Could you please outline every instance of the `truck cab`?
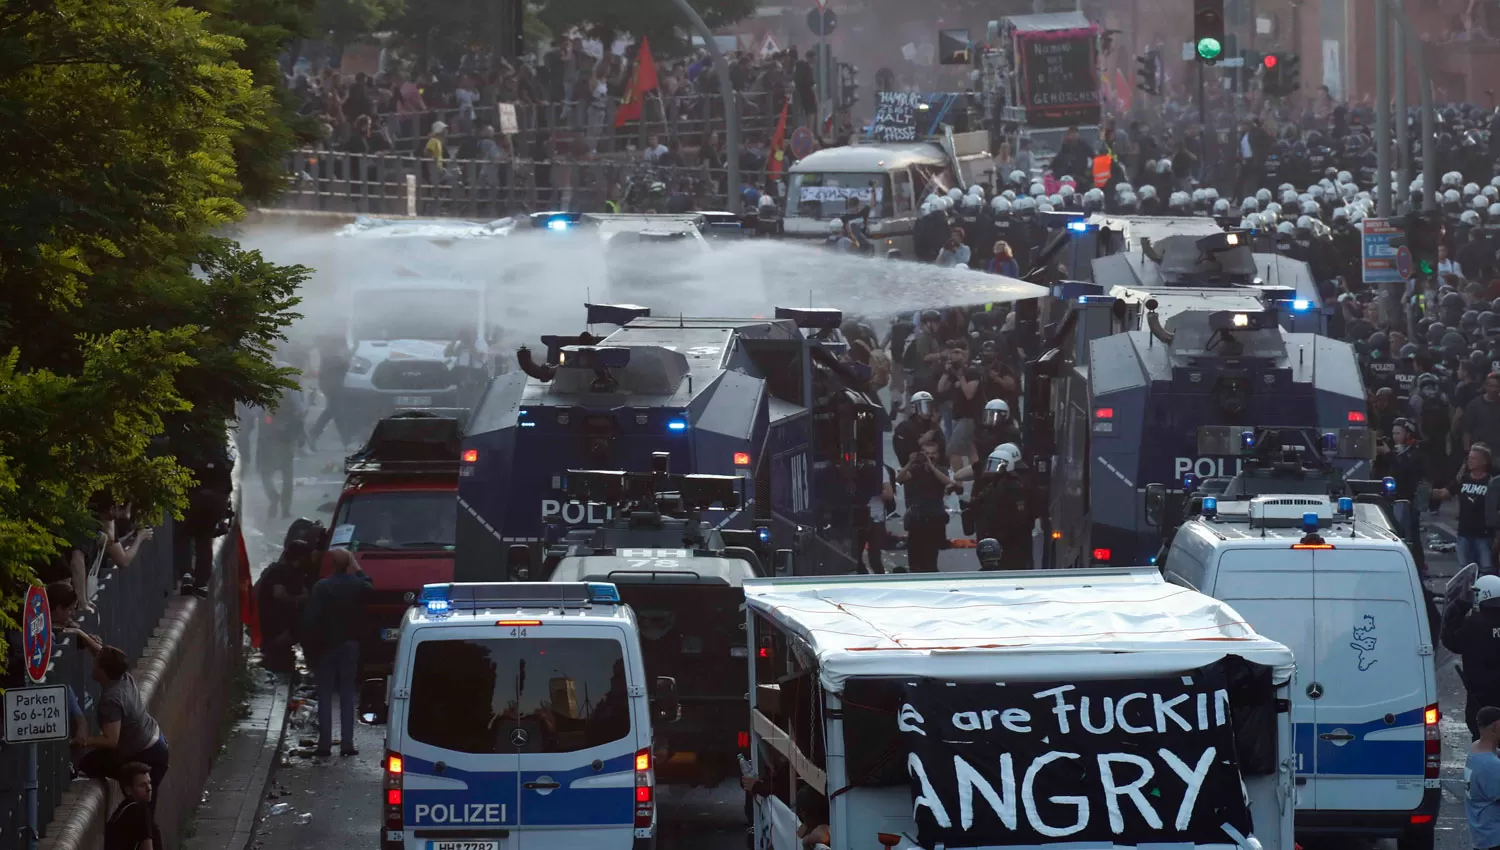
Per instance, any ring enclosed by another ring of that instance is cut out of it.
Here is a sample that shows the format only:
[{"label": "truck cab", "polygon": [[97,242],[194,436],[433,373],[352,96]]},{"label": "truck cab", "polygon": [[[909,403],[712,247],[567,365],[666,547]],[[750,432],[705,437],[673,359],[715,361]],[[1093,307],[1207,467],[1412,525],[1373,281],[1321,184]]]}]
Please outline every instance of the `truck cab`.
[{"label": "truck cab", "polygon": [[[360,662],[367,674],[384,675],[391,663],[402,617],[423,585],[452,580],[455,544],[455,508],[461,445],[461,411],[405,411],[379,421],[366,445],[346,460],[346,480],[334,512],[329,548],[344,548],[354,553],[362,570],[371,578],[375,589],[369,605],[369,632],[361,638]],[[320,575],[331,575],[331,560],[325,556]]]}]

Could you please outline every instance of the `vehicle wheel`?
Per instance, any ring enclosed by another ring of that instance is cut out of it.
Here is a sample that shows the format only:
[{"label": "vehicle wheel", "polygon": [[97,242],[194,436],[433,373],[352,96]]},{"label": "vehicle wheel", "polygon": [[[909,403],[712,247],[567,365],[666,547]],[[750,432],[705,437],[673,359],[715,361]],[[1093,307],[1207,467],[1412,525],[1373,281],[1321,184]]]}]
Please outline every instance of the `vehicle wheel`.
[{"label": "vehicle wheel", "polygon": [[1398,850],[1433,850],[1435,842],[1435,829],[1433,825],[1428,826],[1409,831],[1398,838],[1397,845]]}]

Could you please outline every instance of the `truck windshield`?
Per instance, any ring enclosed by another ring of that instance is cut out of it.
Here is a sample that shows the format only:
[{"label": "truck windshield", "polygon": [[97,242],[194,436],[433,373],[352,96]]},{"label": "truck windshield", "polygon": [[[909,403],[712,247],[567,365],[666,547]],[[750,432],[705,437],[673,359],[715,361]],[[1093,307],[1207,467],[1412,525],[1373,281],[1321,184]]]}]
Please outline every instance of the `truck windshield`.
[{"label": "truck windshield", "polygon": [[870,206],[872,219],[889,218],[892,214],[892,197],[889,174],[884,173],[795,173],[791,175],[788,189],[787,216],[825,220],[857,212],[865,206]]},{"label": "truck windshield", "polygon": [[[406,732],[412,740],[450,751],[475,754],[575,752],[627,738],[632,728],[622,643],[608,638],[529,638],[525,640],[495,639],[427,640],[417,646],[413,660]],[[527,736],[512,736],[517,728],[527,731]]]},{"label": "truck windshield", "polygon": [[350,330],[354,341],[408,339],[413,340],[452,341],[465,329],[478,333],[481,310],[480,294],[477,290],[433,288],[429,289],[356,289],[350,321]]},{"label": "truck windshield", "polygon": [[451,551],[455,548],[457,504],[455,494],[449,490],[424,492],[400,492],[364,493],[345,498],[340,505],[334,523],[336,543],[346,540],[351,551],[406,550],[436,550]]}]

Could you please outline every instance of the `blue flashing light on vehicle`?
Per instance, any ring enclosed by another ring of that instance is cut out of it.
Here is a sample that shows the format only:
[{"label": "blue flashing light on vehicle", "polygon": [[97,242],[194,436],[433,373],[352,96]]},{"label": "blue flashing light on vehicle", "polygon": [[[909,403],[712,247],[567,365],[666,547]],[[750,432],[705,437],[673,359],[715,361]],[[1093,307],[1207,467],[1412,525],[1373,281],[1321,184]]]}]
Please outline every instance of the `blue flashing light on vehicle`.
[{"label": "blue flashing light on vehicle", "polygon": [[1319,525],[1319,518],[1317,512],[1303,512],[1302,521],[1303,530],[1309,534],[1315,533],[1318,529]]},{"label": "blue flashing light on vehicle", "polygon": [[1310,300],[1306,299],[1297,299],[1292,302],[1292,308],[1294,312],[1306,312],[1310,310],[1312,305]]},{"label": "blue flashing light on vehicle", "polygon": [[1394,494],[1396,491],[1396,482],[1394,478],[1387,476],[1382,479],[1382,484],[1384,491],[1388,494]]},{"label": "blue flashing light on vehicle", "polygon": [[621,598],[615,585],[607,583],[589,583],[588,588],[590,601],[597,604],[621,604]]},{"label": "blue flashing light on vehicle", "polygon": [[1341,515],[1348,516],[1352,516],[1354,511],[1354,503],[1352,498],[1348,497],[1340,497],[1338,500],[1338,511]]},{"label": "blue flashing light on vehicle", "polygon": [[667,426],[668,430],[675,432],[681,432],[687,430],[688,424],[686,420],[680,419],[675,419],[668,421]]},{"label": "blue flashing light on vehicle", "polygon": [[1205,518],[1212,519],[1216,517],[1217,513],[1217,498],[1212,496],[1203,498],[1201,512]]},{"label": "blue flashing light on vehicle", "polygon": [[553,231],[563,231],[569,229],[570,223],[566,218],[555,218],[547,221],[546,228]]},{"label": "blue flashing light on vehicle", "polygon": [[1069,231],[1080,233],[1088,232],[1089,227],[1086,221],[1073,221],[1066,224]]}]

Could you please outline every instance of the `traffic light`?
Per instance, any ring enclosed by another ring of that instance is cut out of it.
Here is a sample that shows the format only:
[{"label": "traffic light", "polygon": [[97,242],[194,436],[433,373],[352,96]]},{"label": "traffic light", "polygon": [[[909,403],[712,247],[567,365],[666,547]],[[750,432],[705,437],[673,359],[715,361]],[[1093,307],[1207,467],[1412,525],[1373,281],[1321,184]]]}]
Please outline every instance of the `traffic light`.
[{"label": "traffic light", "polygon": [[1441,242],[1443,226],[1440,213],[1423,212],[1408,214],[1406,224],[1406,235],[1407,245],[1411,252],[1416,274],[1429,279],[1436,271],[1438,247]]},{"label": "traffic light", "polygon": [[1160,95],[1160,55],[1153,51],[1137,57],[1138,66],[1137,75],[1138,80],[1137,89],[1144,93],[1152,95]]},{"label": "traffic light", "polygon": [[1265,55],[1261,61],[1261,71],[1262,91],[1269,96],[1280,96],[1284,94],[1283,87],[1283,63],[1280,55],[1273,53]]},{"label": "traffic light", "polygon": [[1292,94],[1300,89],[1300,57],[1296,54],[1287,54],[1282,58],[1279,69],[1285,94]]},{"label": "traffic light", "polygon": [[1198,60],[1210,64],[1217,63],[1223,54],[1225,41],[1224,0],[1194,0],[1194,49]]}]

